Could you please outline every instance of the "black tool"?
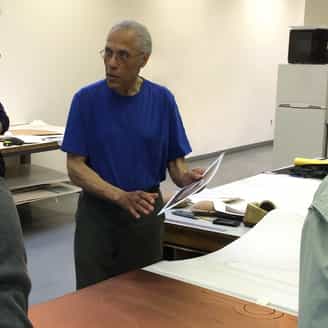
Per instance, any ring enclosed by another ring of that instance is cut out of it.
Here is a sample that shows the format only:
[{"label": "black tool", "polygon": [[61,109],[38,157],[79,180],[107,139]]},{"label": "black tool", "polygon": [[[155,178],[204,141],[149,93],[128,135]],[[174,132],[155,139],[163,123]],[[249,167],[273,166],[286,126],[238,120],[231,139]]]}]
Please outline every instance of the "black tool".
[{"label": "black tool", "polygon": [[214,219],[212,223],[214,224],[230,226],[236,227],[240,225],[241,223],[241,221],[240,220],[236,220],[232,219],[224,218],[219,217],[219,218]]},{"label": "black tool", "polygon": [[208,211],[206,210],[200,210],[196,209],[192,211],[193,214],[199,216],[203,216],[214,217],[230,219],[234,220],[239,221],[241,222],[243,219],[243,215],[239,215],[237,214],[219,211],[213,210]]},{"label": "black tool", "polygon": [[5,146],[21,145],[25,143],[24,142],[22,139],[15,137],[6,137],[2,139],[4,147]]},{"label": "black tool", "polygon": [[185,210],[173,210],[171,213],[178,216],[186,217],[192,219],[197,219],[191,211]]}]

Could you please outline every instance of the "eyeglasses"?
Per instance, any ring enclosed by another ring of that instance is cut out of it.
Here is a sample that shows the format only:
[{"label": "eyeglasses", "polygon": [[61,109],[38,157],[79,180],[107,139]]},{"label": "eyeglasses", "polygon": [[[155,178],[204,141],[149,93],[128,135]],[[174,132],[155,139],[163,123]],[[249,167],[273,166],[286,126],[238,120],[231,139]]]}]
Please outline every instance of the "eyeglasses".
[{"label": "eyeglasses", "polygon": [[134,57],[137,57],[144,54],[143,52],[139,52],[139,53],[133,55],[128,52],[129,51],[123,50],[119,50],[115,51],[108,47],[105,48],[99,51],[100,55],[105,59],[111,59],[114,55],[116,56],[116,60],[120,63],[124,63],[128,61],[130,59]]}]

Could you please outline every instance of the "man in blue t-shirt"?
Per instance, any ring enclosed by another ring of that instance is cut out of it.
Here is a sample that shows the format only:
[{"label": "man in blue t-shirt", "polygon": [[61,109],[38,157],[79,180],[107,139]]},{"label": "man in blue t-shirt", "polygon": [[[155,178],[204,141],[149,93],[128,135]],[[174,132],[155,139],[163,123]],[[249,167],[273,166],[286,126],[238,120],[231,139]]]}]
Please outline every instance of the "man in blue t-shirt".
[{"label": "man in blue t-shirt", "polygon": [[184,158],[191,150],[174,97],[169,90],[139,76],[139,72],[146,64],[151,54],[152,46],[150,34],[144,26],[134,21],[123,21],[113,27],[108,35],[105,47],[102,52],[106,73],[106,79],[87,86],[78,91],[73,98],[67,124],[62,148],[67,154],[68,173],[72,181],[83,189],[76,214],[75,251],[75,264],[78,289],[127,271],[154,263],[162,258],[162,238],[164,216],[156,216],[163,203],[159,188],[160,181],[164,181],[167,167],[174,182],[181,187],[201,178],[202,169],[188,170]]}]

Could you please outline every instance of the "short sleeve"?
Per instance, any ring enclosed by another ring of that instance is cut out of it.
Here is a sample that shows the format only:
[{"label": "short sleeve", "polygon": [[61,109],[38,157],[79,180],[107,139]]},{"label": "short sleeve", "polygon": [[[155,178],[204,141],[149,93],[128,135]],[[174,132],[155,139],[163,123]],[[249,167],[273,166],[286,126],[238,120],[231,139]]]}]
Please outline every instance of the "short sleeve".
[{"label": "short sleeve", "polygon": [[9,127],[9,118],[6,113],[4,108],[0,102],[0,120],[2,127],[2,132],[0,128],[0,134],[1,132],[3,133],[7,131]]},{"label": "short sleeve", "polygon": [[180,157],[183,157],[192,151],[191,147],[189,143],[177,105],[173,95],[170,94],[169,101],[169,133],[168,156],[168,161],[174,160]]},{"label": "short sleeve", "polygon": [[65,152],[88,157],[87,136],[87,130],[85,122],[85,115],[87,103],[83,100],[80,92],[73,97],[66,126],[65,131],[63,142],[61,148]]}]

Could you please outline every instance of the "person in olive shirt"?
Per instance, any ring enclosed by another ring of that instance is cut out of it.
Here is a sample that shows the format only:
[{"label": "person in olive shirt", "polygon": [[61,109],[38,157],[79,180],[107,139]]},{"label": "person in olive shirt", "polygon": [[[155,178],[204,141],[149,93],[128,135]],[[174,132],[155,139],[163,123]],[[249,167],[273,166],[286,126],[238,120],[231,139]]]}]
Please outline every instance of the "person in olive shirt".
[{"label": "person in olive shirt", "polygon": [[[1,172],[0,181],[0,328],[28,328],[32,326],[27,316],[28,297],[31,287],[31,283],[27,271],[25,250],[23,242],[23,237],[19,218],[16,207],[10,192],[3,177],[4,171],[3,159],[1,158],[1,164],[0,168]],[[9,119],[0,103],[0,128],[1,134],[9,128]]]},{"label": "person in olive shirt", "polygon": [[328,179],[328,175],[320,185],[313,198],[312,203],[309,208],[307,216],[302,229],[302,233],[300,251],[299,294],[298,328],[315,328],[328,327],[328,237]]}]

